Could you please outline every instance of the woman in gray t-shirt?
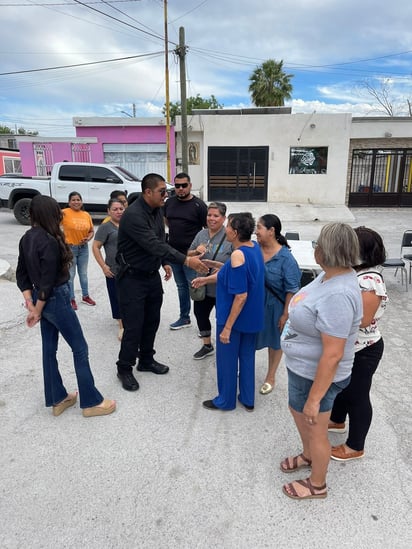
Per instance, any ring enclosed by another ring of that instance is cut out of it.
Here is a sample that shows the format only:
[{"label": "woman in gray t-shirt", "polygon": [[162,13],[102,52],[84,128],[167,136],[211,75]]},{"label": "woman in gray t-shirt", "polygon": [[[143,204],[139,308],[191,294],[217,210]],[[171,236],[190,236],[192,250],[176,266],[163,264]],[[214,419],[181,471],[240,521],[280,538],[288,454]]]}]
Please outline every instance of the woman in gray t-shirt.
[{"label": "woman in gray t-shirt", "polygon": [[315,259],[324,271],[311,283],[304,287],[292,298],[289,308],[289,320],[282,333],[282,349],[285,354],[289,389],[289,407],[301,437],[303,449],[301,454],[284,459],[281,463],[281,470],[287,474],[304,467],[311,467],[311,474],[307,479],[295,481],[284,485],[283,490],[286,495],[294,499],[324,498],[327,494],[326,475],[332,449],[328,440],[328,423],[335,396],[349,384],[354,354],[354,346],[362,314],[362,302],[357,277],[351,266],[358,264],[359,246],[357,235],[350,226],[342,223],[330,223],[322,228],[315,250]]},{"label": "woman in gray t-shirt", "polygon": [[[226,217],[226,204],[219,202],[213,202],[209,204],[207,211],[207,228],[198,232],[191,245],[188,252],[188,256],[202,255],[202,259],[213,259],[218,262],[224,263],[230,258],[232,251],[232,244],[226,240],[226,234],[224,224]],[[204,285],[206,285],[206,293],[204,299],[200,301],[194,301],[194,312],[197,322],[199,333],[203,341],[202,347],[192,356],[196,360],[201,360],[214,353],[214,348],[212,344],[210,315],[216,303],[216,286],[214,278],[214,283],[210,284],[207,277],[201,277],[196,280],[202,280]]]},{"label": "woman in gray t-shirt", "polygon": [[[92,246],[92,250],[95,258],[102,270],[106,278],[106,282],[113,319],[117,319],[119,326],[118,339],[121,340],[123,335],[123,326],[120,314],[117,296],[116,283],[115,277],[117,272],[118,267],[115,259],[117,248],[118,230],[120,219],[125,209],[124,204],[118,199],[110,199],[108,205],[108,210],[109,220],[103,222],[98,229]],[[100,248],[104,248],[105,254],[104,258]]]}]

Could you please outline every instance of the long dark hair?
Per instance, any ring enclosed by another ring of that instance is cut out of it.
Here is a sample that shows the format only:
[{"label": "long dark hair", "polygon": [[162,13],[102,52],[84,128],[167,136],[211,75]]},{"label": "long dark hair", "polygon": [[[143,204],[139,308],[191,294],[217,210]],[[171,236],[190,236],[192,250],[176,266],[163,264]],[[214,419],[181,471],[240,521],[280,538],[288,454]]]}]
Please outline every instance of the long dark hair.
[{"label": "long dark hair", "polygon": [[290,249],[289,245],[286,238],[281,234],[282,227],[280,219],[274,214],[265,214],[260,218],[260,222],[264,225],[266,229],[274,228],[274,237],[280,245],[288,247]]},{"label": "long dark hair", "polygon": [[64,236],[61,227],[61,223],[63,215],[59,205],[56,200],[50,197],[42,195],[37,195],[31,200],[30,211],[31,225],[41,227],[49,234],[56,239],[59,245],[60,252],[61,268],[63,272],[68,272],[73,256],[69,247],[65,242]]}]

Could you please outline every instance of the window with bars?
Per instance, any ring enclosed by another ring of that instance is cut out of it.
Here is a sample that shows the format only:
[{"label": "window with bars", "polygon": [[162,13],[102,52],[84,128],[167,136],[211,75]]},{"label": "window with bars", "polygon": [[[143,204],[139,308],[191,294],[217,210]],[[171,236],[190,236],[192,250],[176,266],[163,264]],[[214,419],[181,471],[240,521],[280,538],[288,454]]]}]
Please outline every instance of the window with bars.
[{"label": "window with bars", "polygon": [[52,167],[54,163],[53,158],[53,151],[51,143],[33,143],[36,168],[36,174],[39,176],[46,176],[51,174]]},{"label": "window with bars", "polygon": [[268,165],[268,157],[269,147],[208,147],[208,200],[253,201],[266,201],[267,193]]},{"label": "window with bars", "polygon": [[84,162],[91,163],[91,156],[90,145],[87,143],[71,143],[72,158],[73,162]]}]

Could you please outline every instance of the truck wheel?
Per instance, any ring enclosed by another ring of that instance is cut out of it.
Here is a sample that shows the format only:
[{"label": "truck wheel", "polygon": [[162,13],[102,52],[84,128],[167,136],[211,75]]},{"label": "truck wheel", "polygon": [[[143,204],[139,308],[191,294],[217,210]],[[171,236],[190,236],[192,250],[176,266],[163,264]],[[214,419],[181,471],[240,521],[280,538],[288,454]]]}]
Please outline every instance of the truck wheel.
[{"label": "truck wheel", "polygon": [[18,200],[15,205],[13,211],[15,217],[18,222],[23,225],[30,225],[30,210],[31,198],[23,198]]}]

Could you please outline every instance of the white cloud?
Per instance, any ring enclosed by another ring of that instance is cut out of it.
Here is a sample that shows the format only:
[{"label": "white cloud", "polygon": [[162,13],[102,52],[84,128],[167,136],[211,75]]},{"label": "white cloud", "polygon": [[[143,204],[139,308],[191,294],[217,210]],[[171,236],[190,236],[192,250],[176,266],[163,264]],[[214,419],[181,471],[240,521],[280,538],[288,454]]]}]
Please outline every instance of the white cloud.
[{"label": "white cloud", "polygon": [[[238,105],[250,106],[248,77],[257,64],[270,57],[284,60],[285,70],[294,74],[293,109],[326,111],[370,114],[374,107],[369,97],[359,94],[359,82],[366,78],[391,78],[392,93],[400,101],[412,95],[410,70],[412,55],[387,56],[394,53],[412,50],[410,23],[412,19],[412,3],[401,0],[378,4],[371,0],[327,0],[277,0],[261,0],[257,3],[244,0],[227,0],[189,3],[185,0],[169,1],[169,51],[178,43],[179,26],[184,25],[188,47],[187,64],[188,95],[214,96],[227,107]],[[133,18],[127,18],[103,3],[92,6],[152,34],[160,35],[160,40],[104,17],[78,4],[59,6],[2,7],[2,31],[0,39],[3,72],[81,63],[161,51],[163,47],[163,6],[161,1],[142,0],[137,2],[112,4]],[[118,115],[121,110],[129,112],[135,102],[138,116],[160,116],[165,98],[164,56],[77,68],[4,76],[0,76],[0,123],[25,125],[51,135],[72,134],[71,118],[78,115]],[[175,56],[170,53],[170,99],[175,102],[179,97],[179,73]],[[374,61],[328,67],[326,65],[378,58]]]}]

